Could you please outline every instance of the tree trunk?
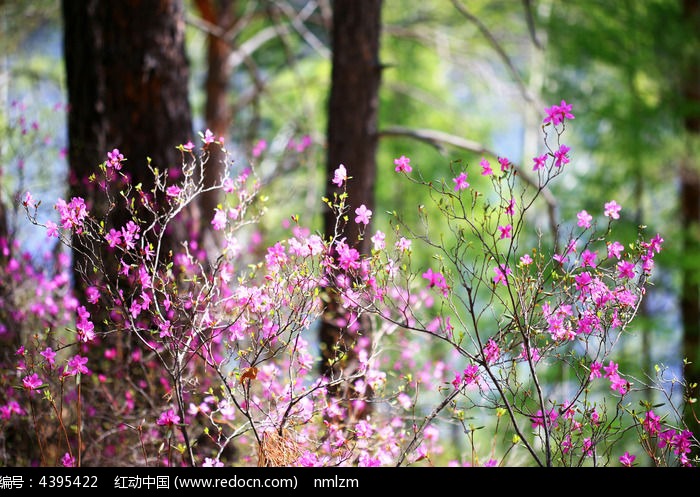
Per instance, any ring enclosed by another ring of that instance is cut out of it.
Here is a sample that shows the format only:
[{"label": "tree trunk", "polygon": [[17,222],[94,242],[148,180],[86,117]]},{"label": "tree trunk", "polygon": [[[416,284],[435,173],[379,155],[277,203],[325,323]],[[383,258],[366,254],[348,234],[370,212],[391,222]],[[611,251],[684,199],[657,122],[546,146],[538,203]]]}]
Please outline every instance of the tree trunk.
[{"label": "tree trunk", "polygon": [[[327,237],[337,236],[364,254],[370,253],[369,237],[360,238],[360,226],[354,222],[355,210],[362,204],[374,211],[374,186],[376,174],[377,124],[378,95],[381,73],[379,58],[379,46],[381,26],[381,0],[336,0],[333,4],[332,43],[332,76],[328,111],[327,146],[327,196],[331,199],[339,190],[331,181],[338,166],[343,163],[352,179],[347,182],[349,208],[348,213],[349,221],[335,234],[336,219],[332,211],[325,212],[324,229]],[[351,332],[337,321],[342,317],[337,295],[330,294],[320,331],[322,359],[321,374],[327,377],[337,378],[344,373],[351,373],[358,367],[356,342],[361,333],[369,338],[368,322],[362,321],[359,331]],[[366,406],[353,413],[357,418],[367,412]],[[349,391],[347,400],[352,400],[354,394]],[[339,390],[332,390],[332,394],[341,395]],[[369,235],[371,224],[364,228]]]},{"label": "tree trunk", "polygon": [[[229,83],[232,73],[230,58],[233,51],[233,41],[226,39],[226,35],[235,23],[235,0],[196,0],[196,4],[202,18],[216,28],[216,32],[209,32],[207,36],[207,73],[205,85],[206,100],[205,107],[205,116],[206,126],[217,136],[227,137],[232,124],[233,117],[229,97]],[[209,187],[218,181],[223,173],[226,157],[219,146],[211,147],[211,155],[204,172],[204,186]],[[194,231],[198,232],[207,253],[213,254],[220,239],[220,231],[213,230],[209,222],[200,222]],[[218,189],[201,195],[198,206],[204,220],[210,219],[222,198]]]},{"label": "tree trunk", "polygon": [[[681,165],[680,184],[681,220],[684,235],[683,249],[686,259],[683,269],[682,279],[681,308],[683,327],[683,357],[688,361],[685,367],[684,376],[688,385],[693,386],[690,396],[698,398],[698,383],[700,383],[700,277],[698,273],[699,266],[695,261],[700,253],[700,163],[695,155],[698,149],[697,144],[700,139],[700,52],[688,52],[682,72],[682,90],[684,114],[684,125],[690,145]],[[683,17],[686,23],[687,33],[698,41],[700,30],[700,0],[683,0]],[[698,419],[697,404],[689,403],[686,407],[685,421],[688,427],[696,436],[700,435]]]},{"label": "tree trunk", "polygon": [[[69,107],[68,126],[69,139],[70,195],[84,197],[89,208],[101,213],[104,209],[87,179],[106,158],[107,152],[117,147],[127,159],[123,170],[132,177],[132,184],[143,183],[143,191],[148,191],[153,183],[152,175],[147,167],[147,157],[151,158],[152,165],[160,170],[179,171],[182,159],[176,147],[192,138],[192,121],[188,95],[189,70],[184,47],[184,9],[181,0],[126,0],[118,2],[93,0],[79,1],[64,0],[62,4],[64,24],[64,49]],[[77,271],[84,263],[76,252],[74,266]],[[114,218],[115,225],[125,221],[123,213]],[[75,274],[79,291],[82,284],[80,274]]]},{"label": "tree trunk", "polygon": [[[192,120],[188,94],[189,69],[184,46],[184,8],[181,0],[63,0],[64,48],[69,110],[68,117],[69,196],[83,197],[89,210],[99,219],[109,212],[106,229],[123,227],[132,216],[124,206],[113,208],[105,204],[105,195],[86,178],[98,171],[98,165],[107,160],[107,153],[116,147],[126,158],[122,171],[131,178],[131,185],[141,184],[143,193],[150,193],[155,182],[147,162],[160,171],[167,171],[171,182],[182,170],[182,154],[176,147],[192,139]],[[99,339],[88,350],[92,372],[102,374],[113,382],[109,393],[86,387],[83,391],[84,401],[109,406],[116,399],[132,398],[135,406],[130,417],[124,414],[84,419],[84,436],[77,454],[85,454],[91,465],[115,465],[101,449],[105,445],[102,434],[121,446],[128,445],[139,447],[141,440],[135,430],[113,430],[114,426],[129,425],[138,426],[148,410],[153,408],[153,399],[165,398],[167,388],[151,379],[157,367],[154,360],[144,358],[137,338],[131,333],[116,333],[121,330],[120,317],[111,314],[109,301],[94,306],[88,303],[85,290],[91,284],[103,290],[105,281],[129,295],[129,282],[118,277],[118,257],[111,252],[90,253],[79,236],[73,236],[73,262],[74,284],[78,299],[90,312]],[[180,248],[178,243],[188,235],[180,223],[162,233],[161,262],[166,262],[170,252]],[[119,190],[125,186],[114,180],[108,186],[114,199],[120,200]],[[91,259],[105,262],[103,271],[94,271]],[[112,360],[106,360],[105,353],[109,348],[117,352]],[[163,202],[159,195],[153,195],[155,206]],[[134,461],[118,461],[129,465]],[[128,454],[129,449],[117,453]]]}]

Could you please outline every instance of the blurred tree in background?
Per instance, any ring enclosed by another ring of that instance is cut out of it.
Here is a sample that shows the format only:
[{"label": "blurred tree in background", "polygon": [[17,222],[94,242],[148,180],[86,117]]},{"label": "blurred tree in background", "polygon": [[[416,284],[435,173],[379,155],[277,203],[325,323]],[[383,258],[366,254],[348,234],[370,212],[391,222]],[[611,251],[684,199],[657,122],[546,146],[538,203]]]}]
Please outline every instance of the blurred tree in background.
[{"label": "blurred tree in background", "polygon": [[[166,168],[181,161],[175,147],[207,128],[226,139],[226,149],[254,164],[281,210],[271,206],[262,227],[272,239],[289,228],[288,212],[299,212],[303,223],[329,235],[320,202],[338,162],[344,162],[359,191],[352,194],[353,209],[363,203],[373,210],[372,230],[391,231],[392,211],[405,211],[407,223],[421,220],[418,206],[428,202],[424,191],[395,181],[394,158],[410,155],[413,168],[428,180],[447,175],[451,164],[466,164],[473,184],[480,185],[479,159],[505,156],[522,170],[525,183],[540,141],[541,108],[564,99],[577,109],[571,173],[538,206],[532,217],[546,235],[543,242],[554,245],[567,229],[558,219],[572,219],[580,209],[596,210],[613,198],[631,213],[623,222],[631,241],[638,225],[647,225],[670,242],[659,258],[657,275],[632,338],[625,341],[626,369],[667,363],[691,385],[700,382],[700,176],[698,172],[700,19],[698,0],[603,1],[591,0],[509,0],[383,2],[378,44],[381,80],[346,69],[347,79],[335,81],[334,50],[345,45],[331,37],[334,7],[356,8],[365,2],[332,2],[328,0],[213,0],[145,2],[153,11],[149,15],[141,1],[124,2],[63,2],[67,50],[45,53],[57,41],[55,36],[37,47],[37,40],[62,28],[57,2],[3,2],[2,131],[9,134],[11,98],[42,103],[50,92],[26,82],[53,79],[71,104],[69,119],[72,195],[87,195],[86,185],[73,181],[95,167],[113,147],[122,150],[135,177],[144,172],[147,155],[156,167]],[[0,237],[12,235],[17,192],[41,179],[6,166],[19,151],[1,142]],[[204,238],[219,197],[207,196],[189,218],[190,227]],[[365,136],[345,143],[348,153],[335,141],[347,133],[332,119],[346,117],[349,108]],[[376,120],[354,103],[350,91],[377,96]],[[431,252],[416,245],[412,257],[417,266],[429,267]],[[698,424],[688,397],[686,419],[697,434]],[[429,219],[431,232],[441,232],[443,220]],[[12,330],[10,317],[0,314],[4,324]],[[66,75],[57,60],[65,55]],[[566,372],[552,371],[553,382]],[[217,168],[207,170],[215,179]]]}]

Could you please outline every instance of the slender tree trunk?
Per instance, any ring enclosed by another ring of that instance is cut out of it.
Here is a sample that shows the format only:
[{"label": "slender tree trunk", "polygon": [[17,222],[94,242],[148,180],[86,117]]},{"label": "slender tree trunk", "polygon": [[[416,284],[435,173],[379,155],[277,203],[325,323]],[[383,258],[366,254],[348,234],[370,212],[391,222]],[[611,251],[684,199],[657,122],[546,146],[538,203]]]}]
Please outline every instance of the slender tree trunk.
[{"label": "slender tree trunk", "polygon": [[[228,40],[226,36],[235,23],[235,0],[196,0],[196,5],[203,19],[216,28],[216,32],[209,32],[207,36],[207,73],[205,85],[206,100],[205,107],[205,116],[206,126],[217,136],[227,137],[233,121],[232,108],[229,99],[229,83],[232,73],[232,67],[230,59],[233,49],[232,41]],[[201,195],[198,207],[201,213],[197,220],[204,219],[192,228],[201,238],[207,253],[213,253],[219,241],[220,232],[211,229],[211,224],[207,222],[222,199],[219,191],[215,190]],[[218,147],[211,147],[211,155],[204,172],[204,184],[208,188],[219,181],[224,170],[225,153]]]},{"label": "slender tree trunk", "polygon": [[[374,210],[374,186],[376,175],[377,123],[378,96],[381,74],[379,47],[381,24],[381,0],[335,0],[333,4],[332,43],[333,52],[327,135],[327,194],[330,199],[339,191],[331,181],[336,168],[343,163],[352,179],[347,184],[349,199],[348,222],[336,233],[336,218],[330,210],[324,215],[325,236],[343,238],[361,253],[370,253],[370,237],[360,237],[360,226],[354,222],[354,210],[363,204],[370,210]],[[337,295],[330,295],[320,332],[322,358],[321,375],[336,378],[345,373],[351,373],[357,369],[357,342],[360,335],[369,336],[368,322],[362,321],[359,330],[352,332],[338,322],[343,317]],[[353,413],[356,418],[367,412],[365,406]],[[346,397],[351,400],[355,394],[349,392]],[[365,232],[370,234],[370,226],[365,226]],[[337,396],[344,395],[337,391],[333,391]]]},{"label": "slender tree trunk", "polygon": [[[698,265],[695,261],[700,253],[700,162],[696,156],[700,139],[700,53],[696,52],[687,52],[688,57],[684,62],[682,73],[682,89],[685,129],[688,134],[688,150],[681,164],[680,186],[681,219],[684,232],[683,249],[687,262],[683,268],[682,281],[681,308],[683,327],[683,355],[687,362],[684,373],[686,382],[693,387],[691,396],[697,399],[700,380],[700,276],[698,272]],[[685,20],[688,34],[695,37],[693,41],[697,44],[700,39],[700,0],[683,0],[683,16]],[[697,405],[690,402],[687,406],[685,420],[689,428],[696,436],[700,435]]]}]

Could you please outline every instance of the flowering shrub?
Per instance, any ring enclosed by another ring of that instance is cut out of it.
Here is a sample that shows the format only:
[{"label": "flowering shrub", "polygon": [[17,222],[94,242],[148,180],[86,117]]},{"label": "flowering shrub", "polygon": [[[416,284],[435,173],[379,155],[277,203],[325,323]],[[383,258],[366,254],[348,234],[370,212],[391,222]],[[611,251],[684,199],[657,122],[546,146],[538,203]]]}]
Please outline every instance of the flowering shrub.
[{"label": "flowering shrub", "polygon": [[[47,221],[30,193],[22,201],[30,220],[90,261],[75,272],[86,283],[81,305],[69,291],[66,260],[50,276],[33,272],[29,261],[12,258],[5,270],[18,290],[29,280],[41,282],[30,333],[20,334],[14,357],[4,357],[0,409],[4,432],[9,434],[10,464],[75,465],[247,465],[276,466],[449,464],[462,465],[635,465],[641,456],[617,447],[624,432],[638,429],[640,446],[655,464],[694,464],[689,455],[697,440],[680,426],[673,410],[660,417],[650,405],[636,412],[631,398],[646,385],[621,371],[614,357],[615,345],[638,311],[663,240],[659,234],[624,244],[614,237],[614,224],[625,211],[612,199],[597,213],[580,212],[565,241],[550,253],[541,239],[533,246],[525,246],[526,214],[544,188],[570,164],[570,148],[561,142],[567,120],[575,118],[565,101],[545,110],[545,153],[534,159],[535,189],[518,183],[519,170],[505,157],[498,158],[498,174],[483,157],[480,171],[456,170],[451,183],[425,181],[406,155],[394,160],[395,172],[428,188],[451,233],[432,233],[427,222],[419,233],[397,220],[394,233],[362,233],[374,242],[371,254],[360,254],[343,235],[344,222],[368,227],[373,213],[363,205],[349,212],[346,192],[324,200],[337,216],[337,232],[319,236],[303,226],[296,215],[290,237],[271,243],[258,261],[244,249],[263,210],[258,197],[260,185],[252,168],[233,171],[230,163],[216,188],[225,199],[211,215],[211,227],[222,234],[218,253],[207,254],[191,241],[173,249],[164,245],[166,234],[181,213],[208,189],[201,180],[210,147],[224,144],[209,132],[202,134],[201,152],[190,143],[182,145],[183,169],[176,183],[154,167],[152,191],[131,184],[123,169],[124,156],[114,148],[91,179],[104,192],[105,204],[130,215],[122,224],[92,213],[81,197],[55,202],[59,223]],[[358,367],[322,378],[317,372],[316,327],[327,299],[339,299],[342,309],[340,326],[357,334]],[[352,385],[355,403],[373,404],[370,415],[353,418],[335,393]],[[412,245],[423,241],[435,250],[434,267],[413,268]],[[470,449],[454,454],[446,430],[451,426],[463,434]],[[478,191],[467,179],[476,173],[488,178],[493,191]],[[352,179],[340,164],[331,181],[341,189]],[[20,433],[32,433],[31,450],[20,453]],[[563,381],[555,382],[546,376],[559,367],[567,371]],[[491,444],[504,431],[506,444]],[[480,439],[480,425],[490,433],[485,441]],[[123,184],[118,195],[108,185]],[[57,302],[48,314],[44,303]]]}]

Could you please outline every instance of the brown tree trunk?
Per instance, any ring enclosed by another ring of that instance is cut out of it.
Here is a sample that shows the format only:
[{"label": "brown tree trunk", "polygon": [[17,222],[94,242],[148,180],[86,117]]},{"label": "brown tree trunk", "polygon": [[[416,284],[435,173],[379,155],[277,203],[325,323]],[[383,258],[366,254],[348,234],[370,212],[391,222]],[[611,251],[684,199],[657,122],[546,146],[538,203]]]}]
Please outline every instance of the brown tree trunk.
[{"label": "brown tree trunk", "polygon": [[[68,117],[70,182],[70,195],[84,197],[89,208],[104,210],[87,178],[105,158],[108,151],[117,147],[127,159],[123,170],[132,177],[132,184],[142,183],[144,192],[153,184],[153,177],[147,166],[147,156],[158,170],[179,171],[182,158],[176,147],[192,138],[192,121],[188,95],[189,70],[184,47],[184,9],[181,0],[125,0],[118,2],[93,0],[77,1],[65,0],[62,4],[64,24],[64,45],[69,111]],[[81,255],[74,253],[76,269],[82,265]],[[76,275],[79,290],[81,277]],[[124,221],[117,216],[115,224]]]},{"label": "brown tree trunk", "polygon": [[[683,243],[683,250],[686,260],[683,270],[682,279],[681,310],[683,326],[683,357],[688,361],[685,367],[684,376],[688,385],[694,386],[689,395],[697,399],[699,394],[697,385],[700,381],[700,281],[699,266],[695,261],[700,253],[700,163],[695,155],[698,146],[693,146],[700,138],[700,53],[687,51],[688,58],[684,60],[681,75],[684,116],[684,125],[690,145],[681,165],[680,184],[681,220],[684,234]],[[689,36],[694,36],[696,43],[700,37],[700,0],[683,0],[683,15]],[[700,435],[700,427],[696,405],[690,402],[686,407],[685,421],[689,428],[696,436]]]},{"label": "brown tree trunk", "polygon": [[[233,117],[229,97],[229,82],[233,71],[230,59],[233,49],[232,41],[228,40],[226,36],[235,23],[235,0],[196,0],[196,5],[203,19],[216,28],[216,32],[209,32],[207,36],[207,75],[205,85],[206,100],[205,107],[205,116],[206,126],[217,136],[227,137],[232,124]],[[204,247],[209,254],[213,253],[219,241],[220,232],[213,230],[209,221],[222,198],[218,189],[204,194],[199,199],[199,207],[203,221],[197,224],[195,228],[203,242]],[[209,187],[218,182],[223,173],[226,157],[220,147],[211,147],[211,155],[204,172],[204,186]]]},{"label": "brown tree trunk", "polygon": [[[374,186],[376,174],[377,124],[378,94],[381,75],[381,66],[379,60],[379,46],[381,26],[381,0],[334,0],[333,5],[332,42],[332,78],[328,111],[327,146],[327,196],[332,199],[334,193],[340,193],[337,187],[331,182],[336,168],[342,163],[352,178],[347,185],[349,207],[347,224],[341,227],[341,233],[335,233],[336,219],[331,211],[325,212],[324,227],[326,236],[346,237],[346,242],[365,255],[370,252],[369,236],[360,239],[360,228],[354,221],[356,208],[363,204],[369,209],[374,210]],[[320,331],[322,359],[321,374],[335,379],[344,373],[352,373],[357,367],[357,351],[355,347],[359,334],[369,334],[368,324],[363,321],[359,331],[352,333],[338,323],[340,306],[337,295],[331,293]],[[364,231],[369,234],[371,225],[367,225]],[[340,391],[331,391],[338,396]]]},{"label": "brown tree trunk", "polygon": [[[69,195],[83,197],[90,211],[100,218],[110,211],[106,229],[123,227],[132,217],[123,205],[112,210],[105,203],[104,193],[87,179],[107,157],[107,152],[117,147],[126,158],[121,171],[131,177],[131,185],[142,184],[142,192],[150,192],[154,184],[153,174],[148,167],[148,161],[160,171],[169,171],[169,180],[181,173],[182,153],[175,147],[193,139],[191,110],[188,98],[189,69],[184,46],[185,26],[183,0],[63,0],[64,48],[69,109],[68,126]],[[86,287],[96,281],[109,281],[113,290],[118,279],[118,259],[113,253],[88,253],[79,236],[73,236],[73,265],[74,281],[77,297],[89,311],[100,341],[89,348],[91,370],[96,373],[102,373],[113,381],[108,399],[96,400],[104,405],[127,394],[133,395],[136,413],[150,408],[152,399],[164,398],[165,390],[162,385],[148,381],[153,363],[142,360],[140,354],[134,355],[139,340],[132,334],[114,333],[119,327],[106,302],[98,306],[89,305],[85,293]],[[88,449],[90,464],[115,464],[99,451],[101,430],[110,431],[110,424],[131,423],[136,426],[141,420],[118,417],[109,420],[107,414],[101,420],[84,419],[84,438],[78,454]],[[181,224],[171,224],[162,237],[161,263],[168,259],[170,251],[180,249],[178,242],[188,235]],[[118,443],[138,446],[139,438],[135,432],[122,431]],[[113,199],[120,200],[119,189],[124,186],[115,180],[109,186]],[[86,404],[91,396],[102,396],[101,389],[83,389]],[[105,266],[102,272],[92,270],[91,258],[103,261]],[[103,359],[106,348],[116,349],[116,357],[110,361]],[[128,281],[121,280],[118,287],[128,293]],[[156,207],[164,200],[155,195]],[[188,447],[187,433],[182,429]]]}]

